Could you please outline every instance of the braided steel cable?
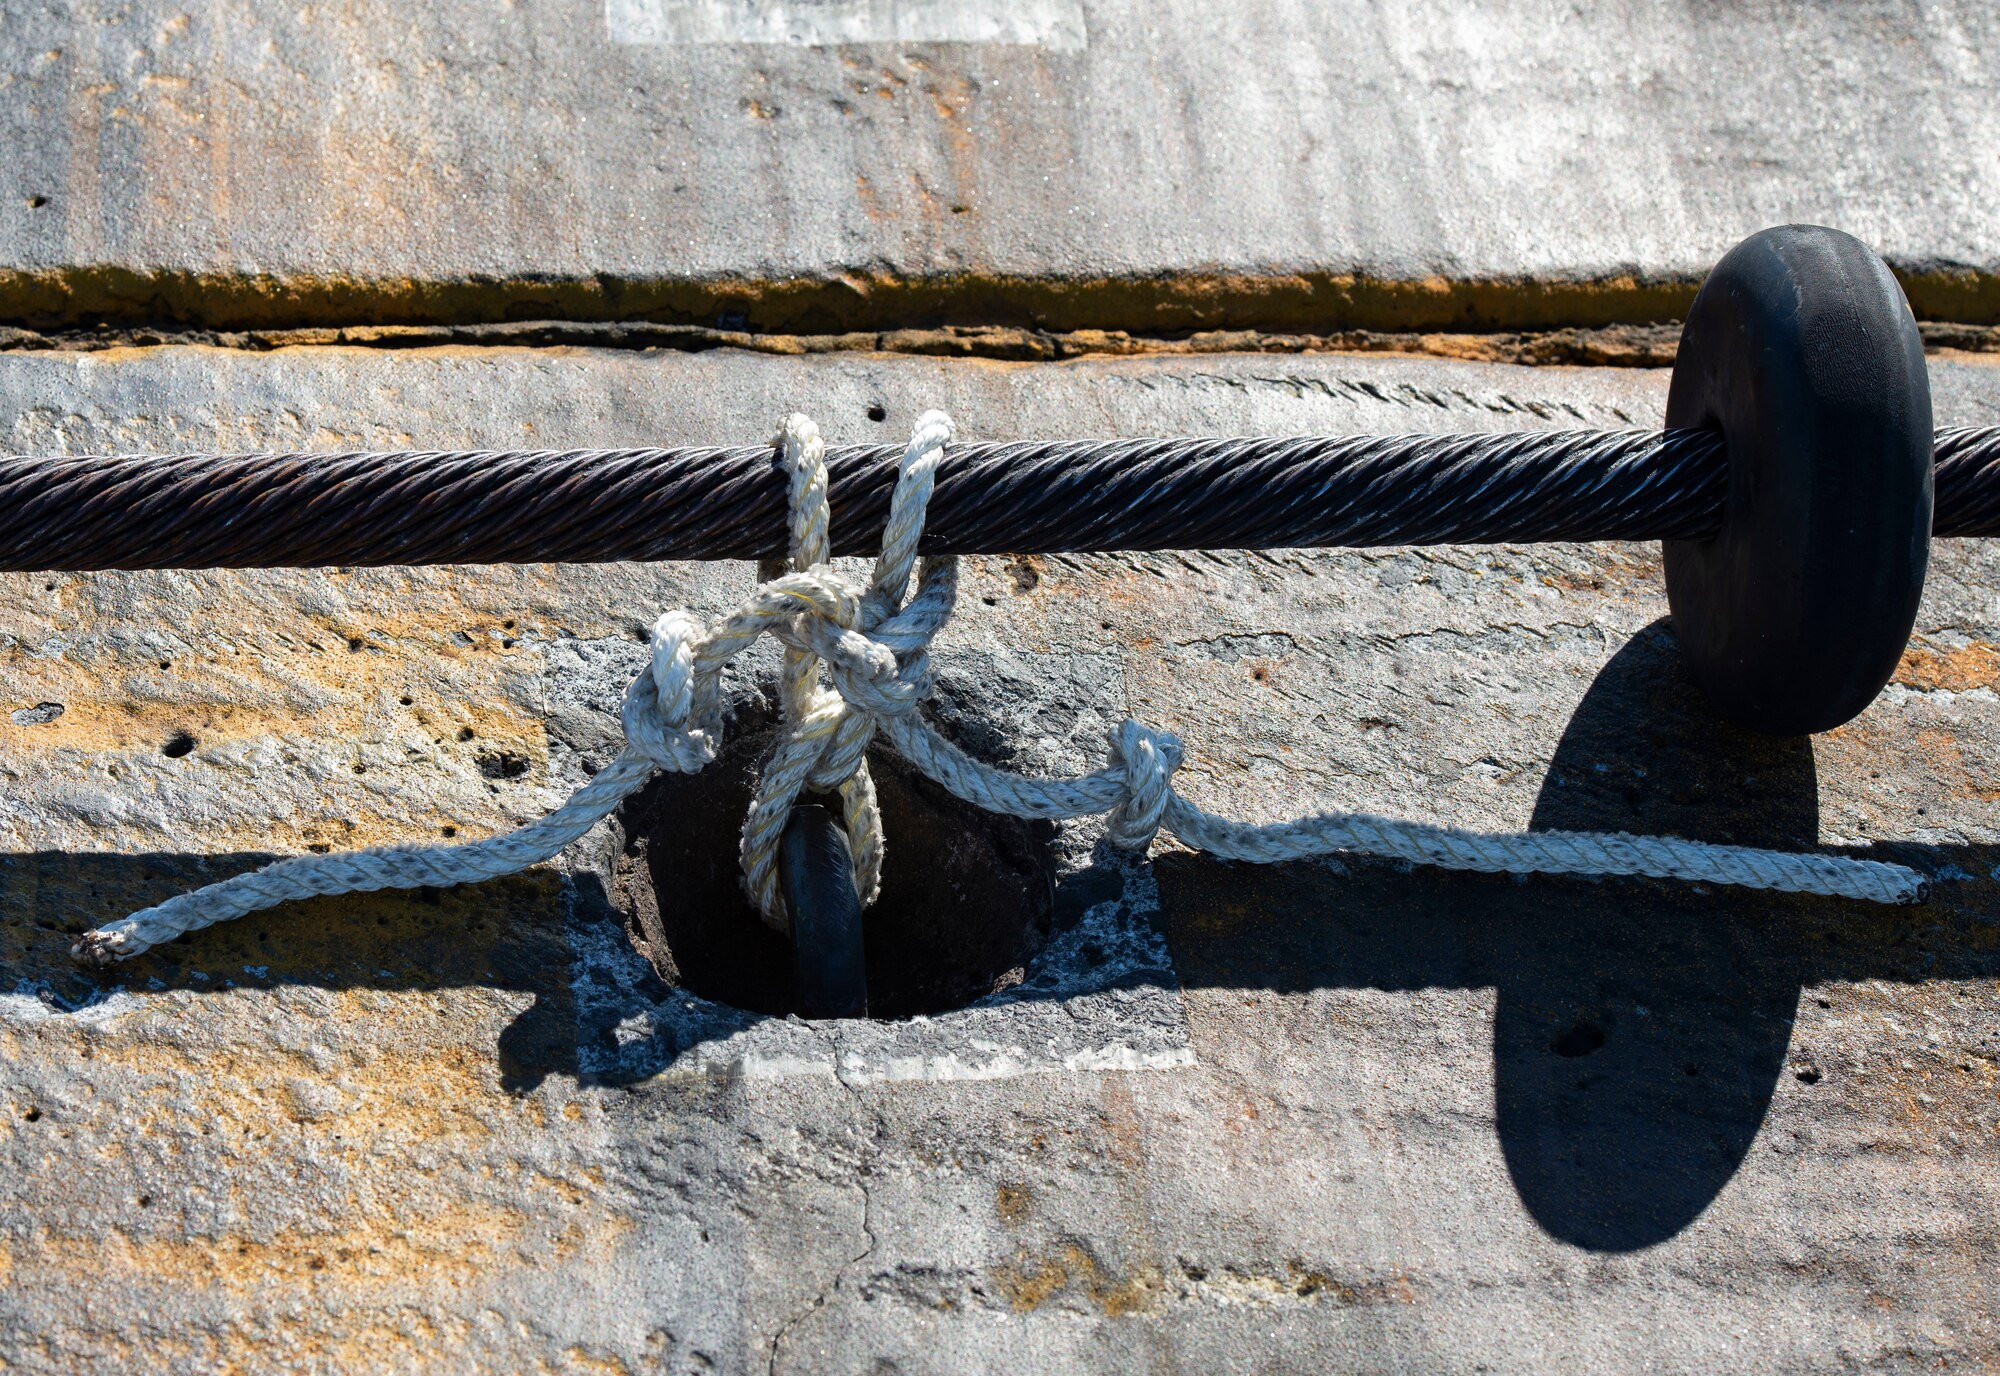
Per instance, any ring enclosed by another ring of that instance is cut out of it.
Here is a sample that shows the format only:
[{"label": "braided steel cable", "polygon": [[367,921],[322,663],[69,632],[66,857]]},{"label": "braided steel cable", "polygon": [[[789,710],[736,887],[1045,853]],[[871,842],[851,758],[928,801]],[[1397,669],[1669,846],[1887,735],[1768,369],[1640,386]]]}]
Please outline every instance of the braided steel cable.
[{"label": "braided steel cable", "polygon": [[1939,429],[1935,441],[1934,500],[1933,535],[1939,537],[1987,536],[2000,534],[2000,427]]},{"label": "braided steel cable", "polygon": [[[785,552],[787,483],[769,446],[722,448],[0,458],[0,571],[770,558]],[[1013,553],[1703,538],[1719,531],[1728,480],[1723,441],[1707,431],[1548,432],[1434,435],[1024,442],[962,445],[940,464],[922,553]],[[1937,534],[2000,534],[2000,429],[1939,431]],[[877,551],[901,452],[894,445],[829,449],[834,553],[863,555]]]}]

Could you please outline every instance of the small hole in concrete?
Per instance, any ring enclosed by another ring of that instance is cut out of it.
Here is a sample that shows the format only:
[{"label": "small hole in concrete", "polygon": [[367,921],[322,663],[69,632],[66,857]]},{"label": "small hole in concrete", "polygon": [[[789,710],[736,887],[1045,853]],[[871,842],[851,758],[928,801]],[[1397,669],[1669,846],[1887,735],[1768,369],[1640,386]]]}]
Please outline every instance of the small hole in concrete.
[{"label": "small hole in concrete", "polygon": [[530,767],[530,762],[526,757],[505,751],[479,755],[476,763],[481,775],[489,779],[512,779],[524,775]]},{"label": "small hole in concrete", "polygon": [[879,423],[886,421],[887,415],[886,407],[878,403],[869,405],[866,412],[868,420]]},{"label": "small hole in concrete", "polygon": [[47,205],[49,197],[37,194],[26,197],[26,204],[31,209],[38,209]]},{"label": "small hole in concrete", "polygon": [[196,746],[196,739],[186,730],[174,732],[161,748],[162,755],[168,758],[179,758],[187,756]]},{"label": "small hole in concrete", "polygon": [[1574,1058],[1590,1055],[1601,1049],[1606,1043],[1606,1033],[1602,1027],[1588,1019],[1581,1019],[1555,1037],[1551,1044],[1551,1050],[1561,1057]]},{"label": "small hole in concrete", "polygon": [[1807,1085],[1817,1085],[1823,1077],[1821,1071],[1816,1067],[1808,1066],[1798,1069],[1795,1073],[1795,1078],[1800,1082]]},{"label": "small hole in concrete", "polygon": [[[875,750],[869,757],[888,839],[881,895],[864,916],[864,935],[870,1016],[889,1019],[947,1011],[1017,982],[1052,930],[1055,880],[1052,825],[995,816],[962,803],[885,751]],[[634,945],[668,983],[736,1007],[778,1016],[796,1011],[789,940],[763,923],[741,890],[738,833],[772,734],[767,724],[738,722],[717,762],[695,775],[661,775],[620,813],[627,840],[616,869],[616,898]]]}]

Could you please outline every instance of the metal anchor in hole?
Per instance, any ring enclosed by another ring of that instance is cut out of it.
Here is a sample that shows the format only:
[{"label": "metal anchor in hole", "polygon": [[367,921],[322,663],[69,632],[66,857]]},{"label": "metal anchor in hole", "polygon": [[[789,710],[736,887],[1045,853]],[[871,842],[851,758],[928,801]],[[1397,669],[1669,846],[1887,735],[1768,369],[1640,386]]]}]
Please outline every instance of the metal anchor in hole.
[{"label": "metal anchor in hole", "polygon": [[849,840],[833,813],[822,805],[800,804],[793,808],[782,836],[779,860],[780,885],[790,922],[796,997],[800,1013],[809,1019],[867,1016],[867,992],[861,903],[855,889]]}]

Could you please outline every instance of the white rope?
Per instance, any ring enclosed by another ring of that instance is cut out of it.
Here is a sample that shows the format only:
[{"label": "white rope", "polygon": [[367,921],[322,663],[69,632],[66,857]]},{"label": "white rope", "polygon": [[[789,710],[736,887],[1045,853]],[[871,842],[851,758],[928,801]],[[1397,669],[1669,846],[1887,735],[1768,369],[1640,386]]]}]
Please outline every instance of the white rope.
[{"label": "white rope", "polygon": [[983,809],[1022,817],[1058,819],[1105,813],[1112,843],[1143,852],[1161,830],[1221,858],[1269,864],[1350,850],[1454,869],[1491,872],[1650,876],[1904,904],[1922,899],[1926,882],[1914,870],[1896,864],[1619,833],[1483,833],[1354,813],[1321,813],[1262,827],[1234,822],[1197,808],[1172,787],[1184,750],[1179,738],[1128,719],[1112,732],[1107,766],[1074,779],[1031,779],[980,763],[937,734],[916,710],[933,686],[927,647],[954,610],[957,586],[956,558],[916,558],[938,461],[953,432],[948,416],[932,410],[919,419],[900,465],[880,556],[865,586],[831,567],[825,448],[812,421],[796,414],[785,421],[776,446],[790,481],[790,559],[763,567],[762,581],[739,609],[707,628],[685,610],[665,613],[652,628],[650,661],[628,688],[621,712],[627,743],[619,755],[548,817],[503,836],[450,846],[392,847],[290,858],[179,896],[79,938],[72,953],[87,964],[109,965],[196,929],[293,899],[386,888],[453,885],[498,877],[553,858],[661,770],[695,772],[714,760],[721,733],[720,676],[725,665],[767,633],[783,644],[779,733],[744,824],[740,849],[746,891],[769,923],[788,928],[776,874],[779,842],[796,799],[807,789],[837,792],[853,857],[854,883],[865,905],[878,893],[885,841],[865,754],[877,730],[924,775]]}]

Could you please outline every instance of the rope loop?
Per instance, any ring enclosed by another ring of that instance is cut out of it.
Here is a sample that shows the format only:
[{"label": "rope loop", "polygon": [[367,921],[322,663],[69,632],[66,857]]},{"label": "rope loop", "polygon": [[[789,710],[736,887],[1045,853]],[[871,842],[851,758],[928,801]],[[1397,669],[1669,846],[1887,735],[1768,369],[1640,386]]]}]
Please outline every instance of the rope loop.
[{"label": "rope loop", "polygon": [[649,660],[628,688],[620,711],[627,742],[619,755],[548,816],[513,832],[452,846],[405,846],[295,857],[178,896],[79,938],[71,954],[85,964],[110,965],[184,933],[297,898],[393,887],[439,886],[491,878],[548,860],[577,840],[660,770],[694,773],[715,760],[722,734],[721,675],[725,665],[767,634],[782,645],[779,729],[742,828],[740,849],[745,891],[768,923],[789,928],[776,873],[778,849],[790,812],[807,789],[838,795],[860,901],[870,904],[879,891],[885,841],[866,753],[879,729],[911,764],[957,797],[990,811],[1049,820],[1108,813],[1107,836],[1117,847],[1144,852],[1162,831],[1225,859],[1278,863],[1347,849],[1471,871],[1646,875],[1901,903],[1923,898],[1924,878],[1904,866],[1831,855],[1799,855],[1619,833],[1479,833],[1353,813],[1328,812],[1261,826],[1236,822],[1204,811],[1174,791],[1174,777],[1186,753],[1179,737],[1127,718],[1110,733],[1108,766],[1072,780],[1023,777],[975,760],[936,732],[917,710],[933,689],[930,643],[950,619],[959,590],[956,558],[917,556],[937,466],[954,433],[948,416],[932,410],[919,417],[898,468],[880,554],[866,583],[832,567],[826,450],[816,425],[802,414],[787,417],[773,445],[776,461],[788,478],[789,555],[760,567],[758,585],[735,612],[708,624],[686,611],[667,611],[651,628]]}]

